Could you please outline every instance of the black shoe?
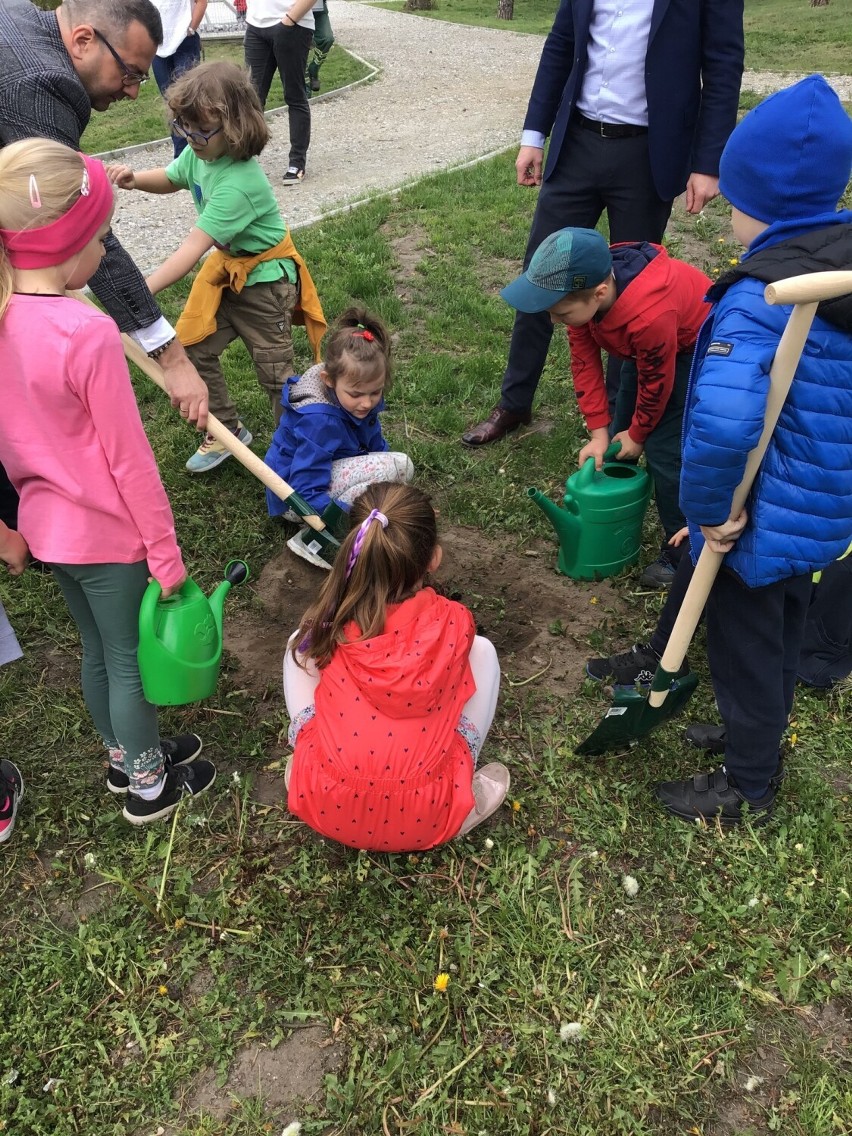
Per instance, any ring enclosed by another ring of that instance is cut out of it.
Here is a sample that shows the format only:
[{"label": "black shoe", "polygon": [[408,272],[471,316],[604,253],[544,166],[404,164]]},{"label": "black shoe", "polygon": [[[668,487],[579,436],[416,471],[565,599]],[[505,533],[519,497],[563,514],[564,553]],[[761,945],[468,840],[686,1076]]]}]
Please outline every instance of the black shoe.
[{"label": "black shoe", "polygon": [[773,810],[777,790],[774,784],[770,784],[766,794],[757,801],[748,800],[739,790],[733,777],[727,774],[723,766],[708,774],[696,774],[691,780],[658,783],[654,790],[656,797],[667,811],[678,818],[689,821],[703,819],[709,822],[717,818],[722,827],[731,827],[739,824],[748,818],[755,825],[761,825],[767,822]]},{"label": "black shoe", "polygon": [[282,179],[284,186],[291,186],[300,184],[305,175],[305,171],[304,167],[291,166],[285,171]]},{"label": "black shoe", "polygon": [[311,92],[319,92],[321,88],[319,74],[319,70],[316,64],[313,63],[308,66],[306,78],[306,85]]},{"label": "black shoe", "polygon": [[[164,764],[166,771],[175,766],[182,766],[194,761],[204,748],[201,738],[193,733],[160,739],[160,747],[164,756]],[[129,789],[129,776],[121,770],[110,766],[107,776],[107,789],[114,794],[126,794]]]},{"label": "black shoe", "polygon": [[685,741],[691,746],[715,755],[725,754],[726,733],[725,726],[711,723],[696,723],[688,727],[685,732]]},{"label": "black shoe", "polygon": [[668,552],[664,550],[655,561],[646,566],[639,581],[641,587],[654,590],[668,589],[673,582],[676,570],[676,564]]},{"label": "black shoe", "polygon": [[167,817],[176,809],[184,797],[194,797],[205,791],[214,783],[216,774],[214,765],[210,761],[203,759],[187,766],[168,768],[162,791],[156,799],[148,800],[128,793],[127,801],[122,811],[126,820],[135,825],[141,825]]},{"label": "black shoe", "polygon": [[[589,677],[600,682],[608,682],[614,686],[621,687],[650,686],[660,661],[660,657],[649,644],[638,643],[627,652],[610,657],[588,659],[586,666],[586,672]],[[689,673],[689,659],[685,659],[676,676],[680,678]]]}]

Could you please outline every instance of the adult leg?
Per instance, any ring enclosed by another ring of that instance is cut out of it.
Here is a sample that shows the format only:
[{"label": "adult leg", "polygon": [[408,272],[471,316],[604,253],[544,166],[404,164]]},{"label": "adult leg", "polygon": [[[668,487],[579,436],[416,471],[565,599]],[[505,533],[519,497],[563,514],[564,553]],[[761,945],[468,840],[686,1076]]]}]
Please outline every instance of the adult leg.
[{"label": "adult leg", "polygon": [[246,24],[244,47],[245,64],[250,74],[251,81],[258,93],[261,104],[265,106],[276,67],[272,36],[273,29],[259,29],[250,24]]},{"label": "adult leg", "polygon": [[334,37],[326,3],[322,9],[314,12],[315,27],[314,32],[313,49],[311,55],[311,61],[308,67],[308,74],[309,84],[312,90],[320,91],[319,71],[328,56],[334,43]]},{"label": "adult leg", "polygon": [[280,23],[275,26],[273,34],[273,48],[287,104],[290,136],[289,166],[299,170],[305,170],[311,132],[311,110],[304,79],[309,51],[313,36],[312,30],[298,25],[294,27]]},{"label": "adult leg", "polygon": [[848,676],[852,670],[852,555],[829,565],[822,573],[820,581],[815,587],[808,610],[805,633],[798,668],[798,678],[809,685],[826,688]]},{"label": "adult leg", "polygon": [[291,334],[292,316],[297,298],[296,286],[283,277],[277,281],[246,286],[238,296],[227,291],[222,298],[225,318],[249,349],[259,384],[268,395],[276,427],[282,415],[281,395],[287,381],[295,372],[295,361]]}]

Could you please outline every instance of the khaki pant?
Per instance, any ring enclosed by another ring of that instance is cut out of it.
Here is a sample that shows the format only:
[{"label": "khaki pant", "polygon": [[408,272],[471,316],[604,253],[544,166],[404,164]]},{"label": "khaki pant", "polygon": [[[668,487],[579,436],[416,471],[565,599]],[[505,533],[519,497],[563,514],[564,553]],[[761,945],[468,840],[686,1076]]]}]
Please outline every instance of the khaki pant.
[{"label": "khaki pant", "polygon": [[291,329],[292,315],[297,296],[297,287],[283,277],[278,281],[247,285],[239,295],[225,289],[216,317],[217,331],[206,339],[187,348],[187,354],[208,387],[210,411],[231,430],[236,430],[239,417],[228,391],[221,365],[221,357],[227,346],[237,338],[241,338],[251,355],[259,383],[269,398],[276,424],[282,415],[281,394],[288,378],[295,373]]}]

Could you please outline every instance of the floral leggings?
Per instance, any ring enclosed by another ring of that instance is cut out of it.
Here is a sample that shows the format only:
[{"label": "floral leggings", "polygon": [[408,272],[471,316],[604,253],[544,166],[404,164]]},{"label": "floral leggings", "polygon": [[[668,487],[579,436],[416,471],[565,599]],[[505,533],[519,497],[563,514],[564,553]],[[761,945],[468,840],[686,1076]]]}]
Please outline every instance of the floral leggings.
[{"label": "floral leggings", "polygon": [[[408,456],[400,452],[383,451],[365,454],[333,461],[329,490],[331,497],[349,506],[369,485],[379,482],[396,482],[409,483],[414,477],[414,467]],[[291,509],[284,514],[286,520],[297,522],[301,519]]]}]

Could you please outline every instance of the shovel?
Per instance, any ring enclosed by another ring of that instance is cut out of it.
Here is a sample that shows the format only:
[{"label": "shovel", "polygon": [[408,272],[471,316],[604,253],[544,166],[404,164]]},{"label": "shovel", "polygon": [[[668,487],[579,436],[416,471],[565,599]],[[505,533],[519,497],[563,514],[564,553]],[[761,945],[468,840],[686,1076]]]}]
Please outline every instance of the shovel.
[{"label": "shovel", "polygon": [[[306,547],[331,565],[340,546],[337,534],[342,535],[348,527],[348,517],[338,506],[331,504],[320,517],[308,502],[243,443],[239,441],[229,429],[213,415],[209,413],[206,430],[259,480],[303,519],[313,532],[310,542],[306,542]],[[163,371],[157,362],[149,358],[142,348],[127,334],[121,335],[126,358],[131,361],[157,385],[167,392]],[[100,311],[91,299],[81,292],[71,292],[73,297]]]},{"label": "shovel", "polygon": [[[682,710],[697,685],[697,676],[689,674],[679,679],[675,677],[682,664],[725,554],[711,551],[705,542],[698,559],[692,579],[647,695],[637,690],[616,691],[611,707],[593,732],[573,751],[579,755],[595,755],[622,748],[631,741],[645,736]],[[770,372],[770,381],[763,432],[757,445],[749,454],[743,478],[734,494],[731,510],[732,520],[741,513],[771,438],[790,388],[819,303],[852,292],[852,271],[829,271],[790,278],[767,286],[764,294],[767,304],[794,304],[776,352]]]}]

